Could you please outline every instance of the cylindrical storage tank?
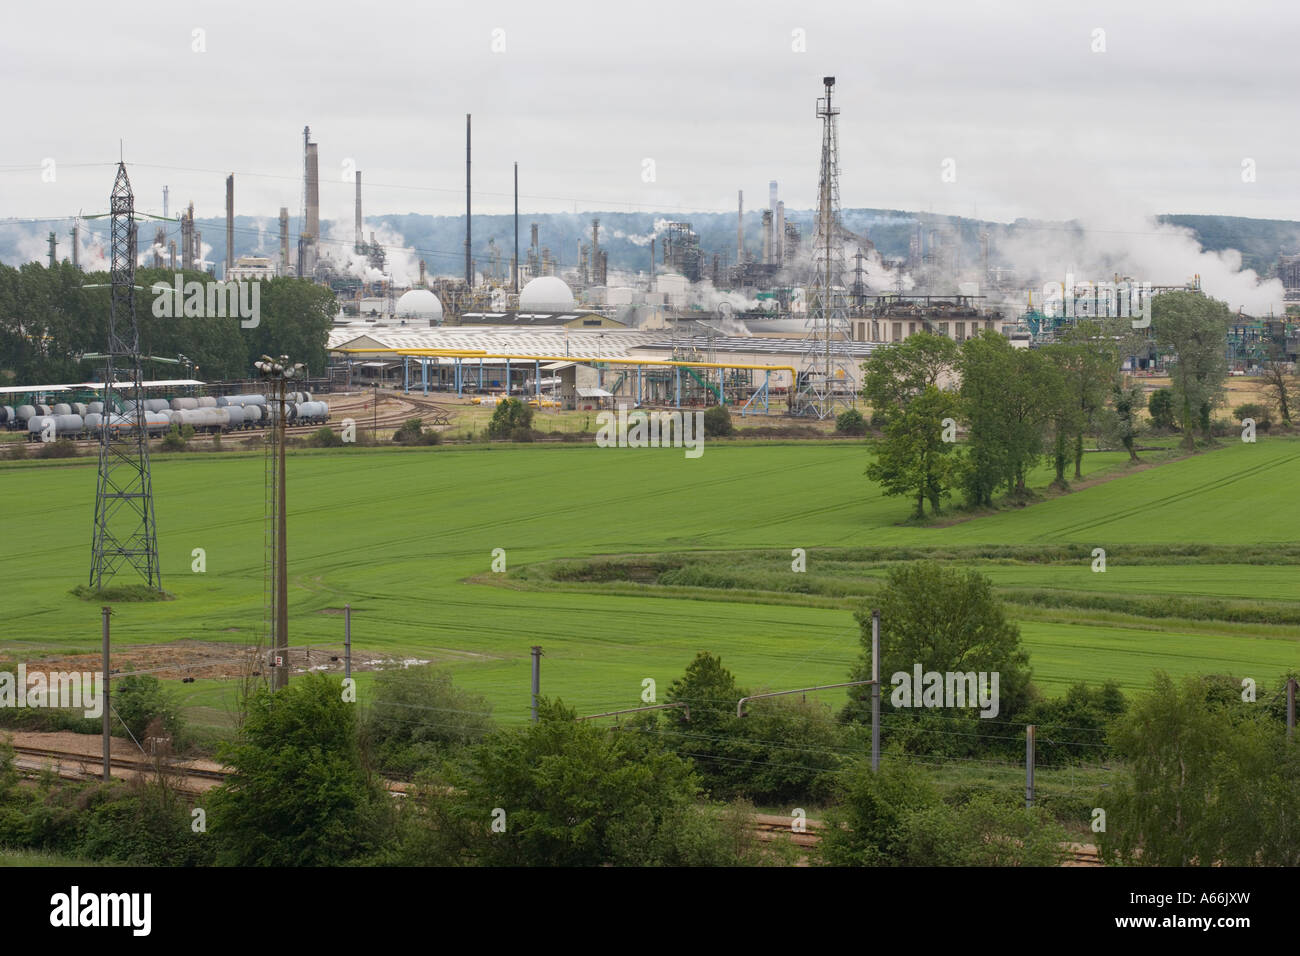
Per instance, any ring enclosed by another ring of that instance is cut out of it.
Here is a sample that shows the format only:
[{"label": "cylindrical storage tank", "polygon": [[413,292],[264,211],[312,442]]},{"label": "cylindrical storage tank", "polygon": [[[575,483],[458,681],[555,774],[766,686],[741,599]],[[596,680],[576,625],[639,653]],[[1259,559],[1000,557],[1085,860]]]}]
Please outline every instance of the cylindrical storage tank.
[{"label": "cylindrical storage tank", "polygon": [[301,403],[297,407],[298,421],[323,422],[327,420],[329,416],[328,406],[325,402],[310,401]]},{"label": "cylindrical storage tank", "polygon": [[241,395],[226,396],[226,404],[253,405],[265,406],[267,402],[265,395],[255,394],[241,394]]},{"label": "cylindrical storage tank", "polygon": [[72,409],[70,404],[66,403],[58,403],[52,406],[52,414],[56,416],[63,415],[68,415],[72,414]]},{"label": "cylindrical storage tank", "polygon": [[79,433],[83,430],[84,422],[82,416],[74,414],[62,414],[54,416],[57,435],[74,435]]},{"label": "cylindrical storage tank", "polygon": [[16,413],[16,420],[20,423],[25,423],[37,414],[35,406],[28,404],[18,406]]},{"label": "cylindrical storage tank", "polygon": [[87,405],[85,403],[75,402],[71,404],[72,414],[80,415],[84,417],[88,411]]},{"label": "cylindrical storage tank", "polygon": [[167,413],[150,411],[146,411],[145,415],[146,419],[146,428],[149,433],[155,433],[164,432],[168,430],[170,426],[170,418]]},{"label": "cylindrical storage tank", "polygon": [[256,405],[248,405],[246,406],[241,406],[244,417],[245,427],[248,427],[262,424],[266,417],[264,408]]},{"label": "cylindrical storage tank", "polygon": [[96,401],[88,404],[87,409],[87,413],[93,413],[102,415],[104,410],[104,405],[102,401]]},{"label": "cylindrical storage tank", "polygon": [[163,412],[171,409],[171,403],[165,399],[146,399],[143,403],[146,412]]},{"label": "cylindrical storage tank", "polygon": [[218,403],[217,399],[209,396],[205,396],[197,398],[197,407],[202,408],[213,408],[218,407]]},{"label": "cylindrical storage tank", "polygon": [[42,416],[50,416],[54,414],[52,407],[48,405],[38,403],[35,406],[35,413]]},{"label": "cylindrical storage tank", "polygon": [[170,406],[172,410],[189,410],[199,408],[199,403],[196,398],[180,397],[171,400]]},{"label": "cylindrical storage tank", "polygon": [[54,416],[44,415],[36,415],[27,420],[27,430],[29,434],[29,440],[43,440],[41,436],[45,433],[46,429],[55,426],[55,421]]},{"label": "cylindrical storage tank", "polygon": [[0,406],[0,424],[8,424],[14,421],[14,416],[15,414],[13,408],[9,406]]},{"label": "cylindrical storage tank", "polygon": [[95,412],[88,412],[84,417],[84,423],[85,429],[89,432],[95,432],[101,428],[103,416],[99,413]]},{"label": "cylindrical storage tank", "polygon": [[221,410],[211,409],[214,411],[219,411],[227,415],[228,427],[233,429],[242,428],[245,420],[245,413],[246,409],[242,406],[229,406]]}]

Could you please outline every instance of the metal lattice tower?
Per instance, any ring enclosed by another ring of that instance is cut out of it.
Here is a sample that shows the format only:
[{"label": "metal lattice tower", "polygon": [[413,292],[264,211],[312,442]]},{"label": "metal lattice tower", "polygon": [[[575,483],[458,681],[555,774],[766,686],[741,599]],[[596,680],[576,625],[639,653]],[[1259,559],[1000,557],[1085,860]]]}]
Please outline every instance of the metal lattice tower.
[{"label": "metal lattice tower", "polygon": [[857,391],[855,364],[849,345],[852,339],[844,277],[845,269],[839,190],[839,168],[836,118],[840,111],[831,104],[835,77],[824,77],[825,96],[817,100],[817,116],[823,120],[818,209],[813,250],[814,273],[809,289],[808,331],[799,383],[791,406],[795,414],[823,419],[855,404]]},{"label": "metal lattice tower", "polygon": [[[89,583],[91,589],[103,589],[123,566],[133,568],[151,589],[162,590],[156,535],[138,329],[135,310],[135,276],[133,196],[124,163],[120,162],[111,197],[111,291],[103,397],[104,402]],[[119,369],[126,381],[115,380]]]}]

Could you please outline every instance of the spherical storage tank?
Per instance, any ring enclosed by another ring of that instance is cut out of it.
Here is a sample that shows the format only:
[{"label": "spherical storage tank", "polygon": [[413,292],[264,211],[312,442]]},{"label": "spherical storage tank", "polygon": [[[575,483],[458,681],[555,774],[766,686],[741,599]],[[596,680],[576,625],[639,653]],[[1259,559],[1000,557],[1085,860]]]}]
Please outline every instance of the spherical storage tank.
[{"label": "spherical storage tank", "polygon": [[555,276],[542,276],[531,280],[524,286],[520,294],[519,303],[519,311],[558,312],[571,310],[574,306],[575,302],[572,292],[564,281]]},{"label": "spherical storage tank", "polygon": [[443,317],[443,310],[441,302],[433,292],[425,289],[412,289],[403,294],[398,300],[395,306],[395,314],[400,319],[406,319],[409,324],[426,323],[431,326],[440,323]]}]

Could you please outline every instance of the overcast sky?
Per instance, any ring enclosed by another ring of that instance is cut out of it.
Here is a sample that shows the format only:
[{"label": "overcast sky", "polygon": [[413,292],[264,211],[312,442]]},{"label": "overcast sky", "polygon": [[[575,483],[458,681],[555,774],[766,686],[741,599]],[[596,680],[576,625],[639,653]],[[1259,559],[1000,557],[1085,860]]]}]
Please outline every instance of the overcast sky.
[{"label": "overcast sky", "polygon": [[[1300,219],[1300,127],[1295,123],[1300,5],[1286,2],[820,2],[525,2],[398,4],[371,2],[145,4],[70,1],[56,4],[5,4],[0,42],[7,134],[0,146],[0,217],[48,217],[104,211],[121,139],[140,209],[159,211],[163,184],[170,185],[173,210],[193,198],[199,217],[224,215],[224,176],[235,172],[237,214],[274,216],[283,204],[296,216],[301,202],[302,127],[309,124],[320,153],[323,218],[351,217],[351,168],[363,170],[366,213],[463,213],[465,113],[474,114],[475,212],[508,212],[512,161],[520,162],[521,210],[731,210],[742,187],[750,210],[767,206],[767,181],[777,179],[787,206],[809,208],[816,193],[820,131],[814,108],[824,74],[838,77],[843,206],[913,209],[997,219],[1172,212]],[[942,182],[944,159],[954,160],[955,182]],[[54,182],[42,182],[42,164],[53,159]],[[1246,160],[1253,161],[1254,182],[1242,181]]]}]

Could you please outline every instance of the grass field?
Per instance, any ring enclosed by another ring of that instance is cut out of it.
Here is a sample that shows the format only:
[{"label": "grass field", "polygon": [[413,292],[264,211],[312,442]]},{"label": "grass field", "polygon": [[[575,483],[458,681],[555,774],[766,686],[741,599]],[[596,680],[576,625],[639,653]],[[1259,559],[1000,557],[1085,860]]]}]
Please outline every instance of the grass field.
[{"label": "grass field", "polygon": [[[1258,444],[1227,443],[1212,452],[1127,474],[1121,454],[1088,454],[1086,471],[1121,475],[1073,494],[943,527],[907,525],[908,502],[884,497],[862,475],[868,454],[860,443],[708,444],[701,459],[687,460],[680,449],[603,449],[588,445],[359,449],[295,453],[289,460],[290,633],[293,644],[342,641],[341,606],[351,602],[356,656],[388,655],[447,662],[461,685],[489,696],[500,720],[522,720],[528,711],[529,645],[543,646],[542,690],[587,712],[636,705],[646,676],[666,687],[700,649],[719,653],[744,685],[784,687],[839,681],[859,651],[858,629],[848,608],[683,596],[530,588],[469,580],[490,573],[493,549],[504,549],[509,568],[562,558],[699,550],[902,547],[963,549],[1013,545],[1074,544],[1108,549],[1108,572],[1094,575],[1088,565],[981,565],[999,586],[1144,596],[1174,594],[1296,602],[1300,567],[1288,564],[1124,564],[1124,546],[1203,544],[1236,546],[1300,543],[1300,510],[1289,487],[1300,470],[1300,441],[1264,438]],[[117,605],[113,625],[115,646],[189,639],[243,643],[262,621],[262,463],[259,455],[158,456],[154,464],[154,486],[165,586],[175,601]],[[0,465],[4,536],[0,575],[9,584],[0,658],[29,660],[46,651],[96,651],[100,608],[69,593],[87,574],[95,477],[94,460]],[[1078,680],[1117,679],[1129,691],[1145,685],[1156,666],[1174,673],[1213,671],[1247,674],[1263,682],[1300,664],[1300,627],[1034,610],[1018,614],[1037,683],[1051,694]],[[220,723],[231,685],[202,680],[182,688],[192,704]],[[194,548],[206,550],[207,573],[190,571]],[[1032,483],[1043,487],[1051,475],[1039,470]]]}]

